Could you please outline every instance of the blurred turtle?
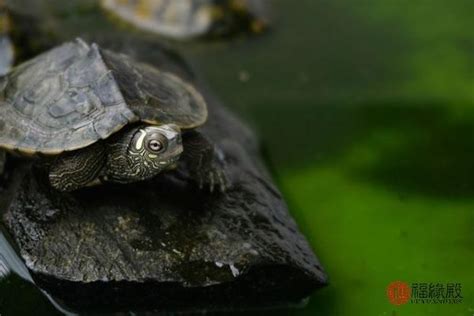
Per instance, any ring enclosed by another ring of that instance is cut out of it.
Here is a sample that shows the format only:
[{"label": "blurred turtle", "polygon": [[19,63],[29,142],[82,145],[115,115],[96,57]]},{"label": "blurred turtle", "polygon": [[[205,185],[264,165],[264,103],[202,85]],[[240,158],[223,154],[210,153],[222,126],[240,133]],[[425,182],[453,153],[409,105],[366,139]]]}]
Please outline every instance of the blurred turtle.
[{"label": "blurred turtle", "polygon": [[0,75],[3,75],[7,73],[13,64],[13,60],[14,56],[13,46],[9,36],[10,30],[10,22],[5,5],[4,0],[0,0]]},{"label": "blurred turtle", "polygon": [[223,157],[205,137],[194,129],[207,121],[207,104],[199,92],[191,85],[175,75],[135,61],[128,57],[86,43],[79,39],[64,44],[14,68],[8,75],[0,78],[0,147],[16,156],[45,159],[51,185],[59,191],[71,191],[84,187],[108,182],[127,183],[149,179],[164,171],[175,168],[179,159],[185,164],[191,176],[201,187],[206,186],[212,191],[216,187],[223,192],[226,188]]},{"label": "blurred turtle", "polygon": [[242,31],[261,33],[268,23],[265,17],[266,9],[265,0],[101,0],[102,5],[107,11],[139,28],[172,38],[183,39],[205,36],[214,37],[219,37]]},{"label": "blurred turtle", "polygon": [[[5,5],[4,0],[0,0],[0,76],[5,75],[9,71],[13,64],[14,53],[13,50],[13,46],[9,36],[10,27],[10,23],[9,19]],[[2,174],[4,169],[5,155],[4,151],[0,150],[0,174]]]}]

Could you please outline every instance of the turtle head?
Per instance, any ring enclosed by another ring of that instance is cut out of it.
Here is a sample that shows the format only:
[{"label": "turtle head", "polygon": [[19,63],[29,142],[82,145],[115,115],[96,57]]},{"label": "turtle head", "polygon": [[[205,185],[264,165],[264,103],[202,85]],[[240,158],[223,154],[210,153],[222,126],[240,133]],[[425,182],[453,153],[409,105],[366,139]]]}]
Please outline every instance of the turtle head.
[{"label": "turtle head", "polygon": [[116,150],[112,150],[109,154],[107,170],[109,181],[126,183],[148,179],[165,170],[172,169],[176,164],[183,150],[180,128],[177,125],[171,124],[157,126],[149,125],[144,125],[135,127],[126,133],[125,137],[122,137],[116,145]]},{"label": "turtle head", "polygon": [[158,126],[146,126],[139,128],[132,138],[128,148],[128,155],[139,168],[137,170],[143,170],[144,174],[150,174],[152,176],[164,170],[172,168],[175,164],[183,151],[181,132],[178,126],[173,124]]}]

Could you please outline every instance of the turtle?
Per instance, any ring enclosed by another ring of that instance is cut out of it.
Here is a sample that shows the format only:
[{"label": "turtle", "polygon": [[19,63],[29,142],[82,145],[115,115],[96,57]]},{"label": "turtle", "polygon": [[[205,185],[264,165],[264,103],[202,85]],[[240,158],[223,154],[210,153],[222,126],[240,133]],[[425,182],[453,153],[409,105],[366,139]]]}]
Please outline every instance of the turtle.
[{"label": "turtle", "polygon": [[40,159],[46,167],[49,182],[54,189],[64,192],[70,192],[86,187],[108,183],[120,183],[125,184],[150,179],[167,170],[173,170],[182,164],[196,184],[211,191],[225,191],[229,184],[225,172],[225,158],[219,148],[196,129],[206,122],[208,114],[206,100],[192,84],[174,74],[137,61],[128,56],[77,39],[53,48],[13,68],[6,76],[0,77],[0,147],[12,157],[18,156],[33,159]]},{"label": "turtle", "polygon": [[102,7],[113,15],[141,29],[176,39],[186,39],[204,36],[222,36],[241,31],[249,31],[255,33],[261,33],[269,23],[265,17],[266,7],[265,0],[101,0]]},{"label": "turtle", "polygon": [[5,0],[0,0],[0,75],[3,75],[8,72],[11,67],[13,63],[14,56],[14,52],[13,45],[11,41],[9,36],[10,30],[10,22],[9,18],[4,1]]}]

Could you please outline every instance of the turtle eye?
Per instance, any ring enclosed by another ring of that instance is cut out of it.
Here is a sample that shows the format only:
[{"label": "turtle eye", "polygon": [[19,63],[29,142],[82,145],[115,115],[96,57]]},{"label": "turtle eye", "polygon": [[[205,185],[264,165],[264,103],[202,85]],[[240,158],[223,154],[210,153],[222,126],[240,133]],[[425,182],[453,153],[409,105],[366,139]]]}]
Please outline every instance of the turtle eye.
[{"label": "turtle eye", "polygon": [[161,141],[157,139],[152,139],[150,140],[149,140],[147,146],[150,150],[151,151],[156,153],[162,151],[165,147],[164,143]]}]

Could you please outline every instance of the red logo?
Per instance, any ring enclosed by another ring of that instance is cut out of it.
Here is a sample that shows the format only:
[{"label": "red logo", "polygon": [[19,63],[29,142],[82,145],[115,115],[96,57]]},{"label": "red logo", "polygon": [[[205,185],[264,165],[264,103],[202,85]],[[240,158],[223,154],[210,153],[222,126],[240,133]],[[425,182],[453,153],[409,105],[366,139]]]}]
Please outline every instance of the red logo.
[{"label": "red logo", "polygon": [[408,303],[411,297],[411,290],[410,286],[406,283],[401,281],[394,281],[387,286],[386,293],[389,300],[391,304],[396,305],[400,305]]}]

